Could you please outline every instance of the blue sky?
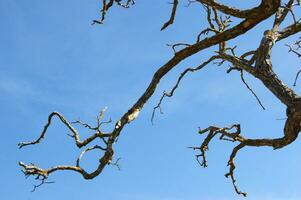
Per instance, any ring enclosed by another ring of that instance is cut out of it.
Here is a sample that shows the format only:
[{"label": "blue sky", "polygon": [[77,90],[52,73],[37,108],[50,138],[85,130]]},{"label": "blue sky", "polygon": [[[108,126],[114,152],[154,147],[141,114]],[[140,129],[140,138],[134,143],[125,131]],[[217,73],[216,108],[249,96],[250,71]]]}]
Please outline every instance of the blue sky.
[{"label": "blue sky", "polygon": [[[56,183],[42,186],[34,193],[30,192],[35,181],[31,178],[25,179],[17,163],[21,160],[28,163],[32,162],[44,167],[60,164],[73,164],[79,152],[70,137],[66,136],[67,130],[55,119],[43,143],[20,150],[16,147],[18,142],[36,138],[44,125],[50,112],[58,111],[71,121],[79,118],[93,123],[99,110],[107,106],[106,118],[116,120],[132,105],[145,89],[155,70],[170,58],[174,52],[164,44],[180,42],[192,42],[198,32],[206,26],[202,8],[195,5],[188,8],[181,5],[175,24],[163,32],[159,31],[162,25],[169,16],[170,6],[167,2],[139,1],[130,10],[114,9],[108,14],[106,23],[101,26],[90,26],[91,21],[97,17],[102,2],[95,0],[82,1],[76,0],[45,1],[31,0],[24,1],[10,0],[0,0],[0,23],[2,27],[0,34],[0,117],[2,141],[0,147],[1,199],[10,200],[62,199],[159,200],[193,200],[242,199],[235,194],[230,181],[223,177],[229,169],[225,166],[234,144],[215,140],[211,145],[208,154],[209,167],[205,170],[197,165],[193,152],[185,147],[201,144],[202,138],[197,133],[197,127],[206,127],[213,124],[221,126],[241,123],[243,134],[249,137],[281,137],[284,121],[276,119],[285,117],[285,109],[261,83],[246,75],[247,81],[251,84],[266,107],[266,111],[261,110],[255,99],[241,82],[238,73],[226,74],[227,68],[210,65],[200,72],[188,75],[173,97],[163,102],[164,115],[156,115],[154,126],[150,121],[152,109],[158,101],[163,91],[171,88],[180,72],[188,66],[194,66],[210,56],[214,48],[200,53],[183,62],[162,80],[155,94],[147,104],[137,120],[125,128],[116,146],[116,157],[121,157],[121,172],[109,165],[100,176],[90,181],[84,180],[80,175],[70,172],[58,172],[49,178]],[[246,148],[238,154],[236,175],[240,188],[250,195],[245,199],[276,200],[285,199],[292,200],[299,199],[300,193],[301,164],[300,151],[301,143],[299,139],[295,143],[283,149],[275,151],[269,148]],[[294,77],[300,66],[300,62],[292,55],[288,54],[284,44],[293,41],[291,40],[277,44],[273,56],[275,71],[291,87]],[[239,51],[256,48],[264,31],[272,25],[270,20],[244,35],[229,43],[239,45]],[[86,168],[92,170],[97,164],[98,153],[94,152],[86,155],[83,161]],[[87,131],[80,129],[82,137],[88,136]],[[243,3],[241,8],[256,4]],[[295,90],[300,93],[300,85]],[[236,1],[224,1],[230,3]]]}]

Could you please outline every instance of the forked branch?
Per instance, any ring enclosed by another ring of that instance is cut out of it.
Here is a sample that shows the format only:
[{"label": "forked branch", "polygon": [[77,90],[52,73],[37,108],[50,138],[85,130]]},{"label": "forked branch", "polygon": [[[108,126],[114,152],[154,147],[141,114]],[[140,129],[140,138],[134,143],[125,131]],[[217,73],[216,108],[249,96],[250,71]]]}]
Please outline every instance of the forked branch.
[{"label": "forked branch", "polygon": [[[25,176],[33,176],[44,184],[51,173],[58,171],[67,170],[76,172],[80,174],[86,179],[92,179],[99,175],[103,170],[105,166],[110,165],[119,167],[118,163],[119,159],[113,162],[114,151],[113,146],[117,141],[124,127],[136,119],[144,106],[154,94],[160,81],[173,69],[178,66],[179,63],[200,52],[211,47],[218,46],[217,54],[197,67],[185,69],[179,76],[174,86],[170,92],[164,92],[158,104],[153,110],[152,121],[156,110],[161,108],[161,104],[164,98],[172,96],[184,77],[190,72],[194,72],[199,70],[214,60],[221,59],[220,65],[228,61],[232,67],[227,71],[236,70],[241,71],[241,78],[243,82],[256,98],[260,105],[264,108],[257,96],[244,80],[243,72],[246,72],[261,81],[266,88],[276,96],[287,108],[287,119],[283,130],[284,134],[283,137],[271,139],[269,138],[249,139],[241,135],[240,125],[236,124],[232,126],[222,128],[211,126],[203,130],[199,130],[200,134],[207,134],[200,146],[190,147],[196,151],[200,151],[196,155],[197,160],[202,167],[207,167],[206,152],[212,139],[218,135],[220,140],[238,143],[233,149],[228,162],[229,171],[225,176],[231,178],[235,192],[246,197],[246,193],[239,190],[236,184],[236,180],[234,176],[235,166],[235,158],[238,152],[246,146],[255,147],[267,146],[277,149],[287,146],[296,140],[300,131],[301,115],[301,98],[290,88],[281,81],[273,70],[271,55],[272,49],[276,43],[301,31],[301,23],[294,12],[293,8],[301,3],[298,1],[288,0],[286,4],[282,5],[280,0],[262,0],[258,6],[243,10],[211,0],[189,0],[189,3],[194,2],[201,3],[205,9],[206,19],[209,25],[205,29],[195,36],[196,40],[195,44],[178,43],[171,46],[174,50],[174,55],[155,72],[148,86],[143,93],[138,99],[115,123],[114,129],[107,133],[101,130],[102,126],[112,121],[103,121],[103,110],[97,118],[97,125],[93,126],[80,120],[70,123],[59,112],[53,112],[48,116],[48,120],[37,140],[30,142],[23,142],[19,144],[19,148],[40,143],[44,138],[54,116],[57,116],[59,119],[71,133],[70,136],[74,139],[75,143],[78,148],[87,147],[81,151],[74,165],[60,165],[43,169],[34,164],[25,164],[22,162],[18,163],[22,168]],[[237,57],[233,48],[226,48],[226,42],[244,34],[271,16],[275,16],[273,25],[271,29],[265,31],[259,44],[257,49],[248,51]],[[80,165],[80,161],[84,154],[93,150],[97,150],[102,153],[97,168],[92,172],[85,171]],[[102,7],[100,19],[93,22],[94,23],[102,24],[108,11],[115,5],[128,8],[136,2],[133,0],[102,0]],[[81,141],[78,131],[72,126],[78,124],[93,132],[93,135]],[[174,23],[179,1],[173,0],[173,4],[169,20],[163,25],[162,30]],[[283,28],[281,26],[290,12],[293,17],[293,23]],[[101,143],[89,147],[89,145],[98,138]],[[230,26],[231,18],[236,18],[237,22],[234,26]],[[290,51],[298,55],[298,49],[290,48]],[[176,52],[176,48],[180,46],[184,47]],[[300,48],[301,42],[295,44]],[[227,16],[221,16],[220,13],[224,13]],[[203,34],[208,37],[202,39]]]}]

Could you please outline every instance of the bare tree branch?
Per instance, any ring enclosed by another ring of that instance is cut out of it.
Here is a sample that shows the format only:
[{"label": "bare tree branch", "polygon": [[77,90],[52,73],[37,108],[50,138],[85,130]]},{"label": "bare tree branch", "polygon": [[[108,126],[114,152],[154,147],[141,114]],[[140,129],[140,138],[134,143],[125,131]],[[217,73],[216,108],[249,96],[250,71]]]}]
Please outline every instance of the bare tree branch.
[{"label": "bare tree branch", "polygon": [[[234,175],[235,165],[234,161],[238,152],[245,147],[258,147],[267,146],[276,149],[283,148],[296,140],[301,129],[301,98],[293,89],[288,87],[277,75],[274,71],[271,57],[273,48],[276,43],[301,31],[301,24],[293,8],[300,5],[300,1],[289,0],[283,5],[280,0],[262,0],[258,6],[243,10],[226,5],[213,0],[188,0],[188,4],[199,2],[205,10],[208,27],[195,36],[196,42],[192,44],[178,43],[171,45],[174,55],[155,72],[148,86],[143,93],[131,107],[115,123],[115,127],[108,133],[101,131],[102,125],[112,121],[102,121],[104,110],[97,117],[96,127],[80,120],[70,123],[58,112],[51,113],[38,139],[31,142],[23,142],[19,144],[19,148],[40,143],[44,138],[54,116],[57,116],[70,132],[70,136],[74,139],[78,148],[84,147],[76,161],[74,166],[60,165],[43,169],[34,164],[19,163],[26,177],[32,176],[41,182],[34,189],[47,182],[49,175],[57,171],[67,170],[79,173],[86,179],[93,179],[101,173],[105,166],[110,165],[115,166],[119,169],[118,159],[113,163],[114,153],[113,146],[117,141],[124,127],[136,119],[144,106],[154,94],[160,81],[173,69],[180,63],[191,56],[211,47],[217,47],[216,55],[194,68],[187,67],[179,76],[170,92],[164,92],[152,114],[152,122],[157,109],[161,109],[163,98],[172,96],[186,74],[200,70],[213,61],[219,59],[218,66],[228,62],[232,67],[226,71],[239,70],[242,82],[255,97],[263,109],[265,109],[258,97],[246,82],[243,75],[244,71],[260,81],[277,99],[286,106],[286,121],[283,130],[283,136],[279,138],[247,138],[241,135],[240,123],[221,128],[214,126],[199,130],[199,134],[206,135],[200,146],[189,147],[198,152],[196,156],[197,162],[203,167],[207,167],[206,152],[212,139],[218,135],[220,140],[237,143],[233,149],[228,162],[229,170],[225,177],[230,177],[235,191],[239,195],[247,196],[247,194],[239,190]],[[226,47],[227,42],[246,33],[254,27],[272,16],[274,17],[274,22],[271,28],[265,31],[258,43],[258,48],[246,51],[237,56],[235,48]],[[80,161],[84,154],[93,150],[99,150],[102,154],[97,167],[93,172],[89,173],[80,166]],[[104,22],[107,12],[115,5],[126,9],[135,4],[135,0],[102,0],[102,7],[100,19],[93,22],[101,24]],[[79,132],[70,124],[78,124],[95,133],[84,140],[80,140]],[[174,0],[169,20],[163,25],[162,30],[174,23],[179,1]],[[289,46],[291,52],[301,57],[299,53],[301,42],[297,41],[294,46]],[[279,26],[289,17],[291,13],[293,23],[283,28]],[[100,144],[88,147],[96,138],[100,138]],[[231,25],[231,18],[239,18],[235,25]],[[295,85],[300,71],[295,78]],[[177,51],[177,47],[183,48]],[[207,37],[202,39],[203,34]]]},{"label": "bare tree branch", "polygon": [[171,13],[171,15],[168,21],[165,23],[164,24],[161,29],[161,31],[165,29],[170,25],[173,24],[176,14],[178,4],[178,0],[173,0],[173,4],[172,2],[173,7]]},{"label": "bare tree branch", "polygon": [[241,78],[241,79],[244,84],[248,89],[255,97],[258,102],[262,108],[264,111],[265,109],[265,108],[259,98],[253,90],[246,82],[243,75],[243,70],[240,70]]},{"label": "bare tree branch", "polygon": [[170,92],[165,92],[164,90],[163,94],[160,99],[157,105],[157,106],[154,107],[151,118],[151,122],[153,123],[154,118],[156,110],[159,109],[161,114],[163,114],[161,107],[162,102],[165,97],[172,97],[175,91],[178,87],[181,81],[185,75],[189,72],[193,72],[197,71],[201,69],[207,65],[211,62],[221,57],[217,56],[212,56],[211,58],[204,62],[200,65],[194,68],[188,68],[183,71],[180,75],[176,83],[173,88],[172,88]]},{"label": "bare tree branch", "polygon": [[296,86],[297,80],[299,76],[299,75],[301,72],[301,70],[299,70],[296,75],[293,85],[294,86]]}]

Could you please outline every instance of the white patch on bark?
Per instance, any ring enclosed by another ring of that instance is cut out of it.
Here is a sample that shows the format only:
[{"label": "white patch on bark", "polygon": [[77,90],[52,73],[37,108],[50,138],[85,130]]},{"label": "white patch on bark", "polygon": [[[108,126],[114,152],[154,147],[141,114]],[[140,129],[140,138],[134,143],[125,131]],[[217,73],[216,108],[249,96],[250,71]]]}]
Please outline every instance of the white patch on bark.
[{"label": "white patch on bark", "polygon": [[128,115],[127,119],[127,123],[129,123],[134,120],[134,119],[138,117],[140,110],[139,109],[135,109],[133,113],[129,115]]}]

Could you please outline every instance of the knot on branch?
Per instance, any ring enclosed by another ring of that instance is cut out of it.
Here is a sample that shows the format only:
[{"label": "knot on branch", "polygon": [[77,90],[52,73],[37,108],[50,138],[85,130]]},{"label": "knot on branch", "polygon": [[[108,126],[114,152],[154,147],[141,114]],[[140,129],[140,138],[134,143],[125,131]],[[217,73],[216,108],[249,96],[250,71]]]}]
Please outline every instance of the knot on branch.
[{"label": "knot on branch", "polygon": [[136,108],[135,110],[134,108],[134,111],[130,113],[127,117],[127,123],[129,123],[138,117],[139,113],[140,113],[140,109]]}]

